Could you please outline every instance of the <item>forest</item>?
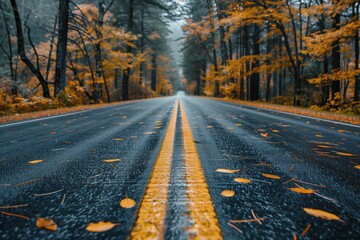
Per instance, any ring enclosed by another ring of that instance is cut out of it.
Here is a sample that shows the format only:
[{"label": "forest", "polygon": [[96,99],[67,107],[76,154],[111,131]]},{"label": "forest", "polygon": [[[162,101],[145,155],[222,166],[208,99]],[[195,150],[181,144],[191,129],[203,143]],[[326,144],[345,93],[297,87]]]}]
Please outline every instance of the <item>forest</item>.
[{"label": "forest", "polygon": [[[57,1],[37,0],[1,0],[0,8],[0,115],[28,112],[86,104],[105,103],[172,95],[178,90],[185,90],[192,95],[227,98],[308,107],[313,109],[354,114],[360,114],[359,26],[359,2],[355,0],[173,0],[61,0]],[[183,39],[181,69],[175,62],[171,46],[169,23],[182,21]]]},{"label": "forest", "polygon": [[359,1],[355,0],[243,0],[236,1],[208,0],[189,0],[188,5],[189,15],[183,28],[186,35],[186,40],[184,48],[184,71],[185,79],[193,81],[188,82],[187,90],[197,95],[217,96],[252,101],[263,101],[281,104],[308,107],[315,109],[360,114],[359,99],[360,82],[359,57]]},{"label": "forest", "polygon": [[168,37],[170,32],[168,28],[168,23],[176,18],[174,11],[177,6],[173,1],[153,0],[131,0],[127,1],[105,0],[80,1],[64,0],[59,1],[37,0],[1,0],[0,5],[0,115],[11,113],[18,113],[87,104],[128,100],[169,95],[173,93],[178,75],[171,54]]}]

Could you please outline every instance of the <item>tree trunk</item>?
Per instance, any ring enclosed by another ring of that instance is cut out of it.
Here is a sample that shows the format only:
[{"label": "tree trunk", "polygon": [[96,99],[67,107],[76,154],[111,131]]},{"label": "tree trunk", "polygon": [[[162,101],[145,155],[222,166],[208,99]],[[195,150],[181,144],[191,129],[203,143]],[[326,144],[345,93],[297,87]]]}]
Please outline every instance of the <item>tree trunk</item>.
[{"label": "tree trunk", "polygon": [[[130,71],[131,71],[130,67],[127,67],[123,74],[122,91],[122,99],[126,101],[127,100],[129,100],[129,87]],[[128,16],[127,31],[130,32],[132,31],[133,27],[134,9],[134,0],[129,0],[128,7]],[[127,51],[126,51],[129,55],[132,51],[132,48],[129,46],[127,46]]]},{"label": "tree trunk", "polygon": [[[271,93],[270,85],[272,76],[272,72],[268,70],[266,73],[266,102],[268,102],[270,100],[271,96],[270,97]],[[272,40],[269,36],[266,42],[266,49],[267,53],[270,54],[272,51]],[[271,65],[271,61],[269,58],[266,63],[269,67]],[[270,26],[268,22],[267,27],[267,31],[269,34],[270,30]]]},{"label": "tree trunk", "polygon": [[[322,105],[325,105],[327,101],[330,97],[330,95],[329,82],[324,82],[326,83],[322,83]],[[326,56],[323,62],[323,68],[324,74],[328,73],[329,71],[329,64],[327,56]]]},{"label": "tree trunk", "polygon": [[[140,41],[140,54],[142,55],[144,54],[145,44],[144,46],[145,34],[145,8],[144,3],[142,3],[141,10],[141,17],[140,30],[141,34]],[[143,61],[142,60],[140,64],[139,77],[139,83],[141,86],[144,81],[144,71],[145,65]]]},{"label": "tree trunk", "polygon": [[17,36],[18,44],[18,53],[21,59],[24,63],[38,79],[43,91],[43,97],[47,98],[51,98],[50,93],[48,85],[48,83],[41,74],[40,69],[36,68],[35,66],[26,55],[25,48],[25,44],[23,32],[22,28],[22,24],[20,14],[17,5],[16,0],[10,0],[13,12],[16,25]]},{"label": "tree trunk", "polygon": [[[258,72],[256,72],[252,74],[250,78],[250,100],[253,101],[259,100],[259,90],[260,76]],[[254,25],[253,34],[254,32],[253,38],[252,36],[253,42],[253,55],[254,55],[258,56],[260,53],[260,46],[258,42],[259,40],[259,32],[258,34],[259,27],[256,25]],[[252,64],[251,68],[253,69],[258,67],[260,62],[256,61]]]},{"label": "tree trunk", "polygon": [[151,78],[151,90],[155,92],[157,91],[157,54],[156,49],[155,51],[152,55],[152,61]]},{"label": "tree trunk", "polygon": [[[340,71],[341,56],[340,51],[340,43],[339,41],[335,41],[332,46],[332,58],[331,56],[332,64],[332,72],[335,73],[339,71]],[[333,99],[335,95],[335,93],[340,92],[340,80],[336,79],[338,80],[332,81],[332,90],[331,99]],[[337,30],[340,26],[340,14],[336,14],[332,19],[332,28]],[[333,4],[338,4],[338,0],[334,0]]]},{"label": "tree trunk", "polygon": [[[354,38],[355,46],[355,70],[358,70],[359,68],[359,56],[360,52],[359,45],[359,33],[357,30]],[[354,101],[359,101],[360,99],[360,78],[359,74],[355,76],[355,82],[354,97]],[[354,3],[353,8],[354,16],[358,16],[359,18],[359,12],[360,4],[357,4],[355,12],[355,5]]]},{"label": "tree trunk", "polygon": [[19,95],[18,94],[18,90],[16,82],[15,72],[13,64],[13,53],[11,40],[11,36],[9,24],[4,10],[1,3],[0,4],[0,9],[2,13],[4,23],[5,27],[6,35],[8,44],[8,48],[9,48],[8,52],[1,46],[1,42],[0,45],[1,49],[4,51],[8,58],[9,65],[10,75],[12,82],[11,92],[13,96]]},{"label": "tree trunk", "polygon": [[59,92],[64,90],[66,85],[66,64],[67,44],[69,13],[69,4],[70,0],[59,0],[59,24],[57,49],[56,58],[55,82],[54,93],[55,98]]}]

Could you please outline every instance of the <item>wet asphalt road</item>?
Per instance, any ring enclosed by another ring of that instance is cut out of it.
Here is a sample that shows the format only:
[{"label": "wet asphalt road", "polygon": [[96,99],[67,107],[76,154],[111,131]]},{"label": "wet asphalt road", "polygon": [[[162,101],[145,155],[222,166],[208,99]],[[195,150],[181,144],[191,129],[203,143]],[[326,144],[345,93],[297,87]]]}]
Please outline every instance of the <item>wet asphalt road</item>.
[{"label": "wet asphalt road", "polygon": [[[311,228],[302,239],[358,239],[360,235],[360,170],[355,168],[360,162],[360,127],[341,124],[241,106],[234,104],[200,98],[181,97],[202,164],[203,169],[224,239],[292,239],[294,234],[301,239],[301,233],[311,223]],[[129,236],[137,214],[138,208],[148,182],[171,116],[176,97],[170,97],[135,102],[53,118],[12,125],[0,125],[0,207],[26,204],[30,206],[10,209],[4,207],[0,211],[24,215],[31,220],[0,214],[0,239],[125,239]],[[182,145],[182,126],[178,119],[177,124],[166,221],[166,239],[189,239],[186,229],[191,222],[188,216]],[[90,233],[84,230],[88,222],[109,221],[121,224],[106,233]],[[321,209],[339,216],[343,221],[330,221],[308,215],[302,208]],[[36,216],[54,219],[59,229],[53,233],[35,227]],[[251,210],[260,218],[267,218],[261,223],[233,223],[242,233],[227,224],[231,220],[253,219]],[[317,195],[304,195],[290,191],[296,184],[316,190]],[[137,204],[133,209],[121,209],[118,202],[127,196],[135,200]],[[219,168],[242,170],[236,174],[217,173]],[[227,198],[220,196],[223,190],[235,190],[235,197]],[[250,184],[235,183],[235,176],[253,180]],[[280,176],[280,180],[265,178],[262,173]],[[120,162],[105,164],[102,160],[119,158]],[[26,162],[40,158],[44,163],[31,165]],[[44,197],[40,194],[57,192]],[[285,183],[292,178],[299,180]]]}]

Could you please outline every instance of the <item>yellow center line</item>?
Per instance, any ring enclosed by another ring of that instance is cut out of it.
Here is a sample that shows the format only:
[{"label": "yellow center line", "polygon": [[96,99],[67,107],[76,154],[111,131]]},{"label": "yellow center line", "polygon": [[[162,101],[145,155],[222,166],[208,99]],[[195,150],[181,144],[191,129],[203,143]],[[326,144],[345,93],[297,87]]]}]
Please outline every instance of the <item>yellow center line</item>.
[{"label": "yellow center line", "polygon": [[182,128],[186,174],[188,204],[188,208],[190,212],[190,217],[193,224],[188,230],[190,239],[222,239],[222,235],[209,191],[203,171],[198,153],[195,145],[193,136],[186,115],[182,101],[180,101]]},{"label": "yellow center line", "polygon": [[165,137],[163,142],[152,173],[150,179],[150,180],[138,211],[138,217],[130,235],[130,239],[163,239],[165,232],[165,222],[167,206],[169,187],[171,170],[171,166],[175,136],[176,124],[179,100],[177,98],[175,105]]}]

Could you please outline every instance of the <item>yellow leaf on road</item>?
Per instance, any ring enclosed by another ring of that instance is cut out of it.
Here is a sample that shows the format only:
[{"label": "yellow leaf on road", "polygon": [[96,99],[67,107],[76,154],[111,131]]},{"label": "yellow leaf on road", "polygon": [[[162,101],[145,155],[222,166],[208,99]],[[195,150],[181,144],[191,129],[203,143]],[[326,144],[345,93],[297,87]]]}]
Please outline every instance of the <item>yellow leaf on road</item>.
[{"label": "yellow leaf on road", "polygon": [[112,163],[119,162],[122,160],[120,159],[109,159],[107,160],[103,160],[103,162],[108,163]]},{"label": "yellow leaf on road", "polygon": [[330,149],[334,147],[333,146],[321,145],[317,145],[317,147],[326,149]]},{"label": "yellow leaf on road", "polygon": [[336,154],[340,156],[345,156],[350,157],[357,156],[351,153],[341,152],[336,152]]},{"label": "yellow leaf on road", "polygon": [[243,184],[251,183],[251,180],[250,179],[242,178],[234,178],[234,181],[240,183],[245,183]]},{"label": "yellow leaf on road", "polygon": [[36,222],[36,226],[39,228],[44,228],[44,229],[52,231],[56,231],[57,227],[56,223],[51,219],[42,218],[38,217],[40,218],[37,218]]},{"label": "yellow leaf on road", "polygon": [[276,175],[264,173],[261,173],[264,177],[272,179],[276,179],[277,180],[281,179],[281,177]]},{"label": "yellow leaf on road", "polygon": [[288,189],[294,192],[302,194],[314,194],[315,192],[314,190],[310,189],[308,189],[299,187],[297,188],[290,188]]},{"label": "yellow leaf on road", "polygon": [[31,160],[33,161],[29,161],[28,164],[36,164],[41,163],[44,161],[42,160]]},{"label": "yellow leaf on road", "polygon": [[227,173],[231,174],[235,173],[240,172],[240,170],[236,170],[224,169],[220,168],[216,170],[216,172],[223,173]]},{"label": "yellow leaf on road", "polygon": [[114,141],[123,141],[125,139],[121,138],[115,138]]},{"label": "yellow leaf on road", "polygon": [[271,130],[275,133],[279,133],[279,130]]},{"label": "yellow leaf on road", "polygon": [[128,208],[126,209],[134,207],[136,204],[136,202],[134,200],[127,197],[126,198],[120,201],[120,206],[123,208]]},{"label": "yellow leaf on road", "polygon": [[261,133],[261,136],[266,138],[270,136],[269,135],[268,133]]},{"label": "yellow leaf on road", "polygon": [[237,126],[238,126],[238,127],[243,125],[239,123],[234,125]]},{"label": "yellow leaf on road", "polygon": [[234,197],[235,196],[235,192],[231,190],[225,190],[221,192],[221,195],[225,197]]},{"label": "yellow leaf on road", "polygon": [[334,220],[343,221],[336,215],[331,213],[318,209],[307,208],[303,208],[306,213],[313,216],[321,218],[327,220]]},{"label": "yellow leaf on road", "polygon": [[110,230],[116,226],[119,225],[109,222],[103,222],[101,221],[97,223],[89,223],[89,224],[86,228],[87,231],[92,232],[104,232]]},{"label": "yellow leaf on road", "polygon": [[360,165],[358,165],[354,167],[357,169],[360,169]]}]

